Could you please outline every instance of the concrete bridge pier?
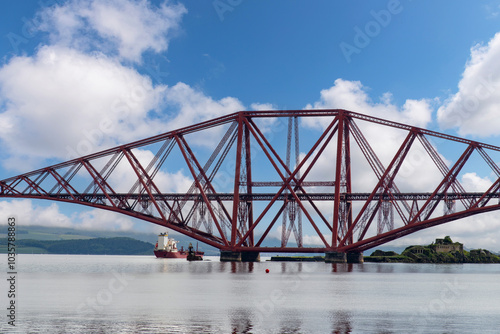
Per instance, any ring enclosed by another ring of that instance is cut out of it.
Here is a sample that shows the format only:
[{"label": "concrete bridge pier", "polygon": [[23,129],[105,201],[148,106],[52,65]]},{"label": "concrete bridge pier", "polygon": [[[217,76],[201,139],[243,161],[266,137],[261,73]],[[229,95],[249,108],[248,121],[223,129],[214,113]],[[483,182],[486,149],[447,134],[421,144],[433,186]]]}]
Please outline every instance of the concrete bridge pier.
[{"label": "concrete bridge pier", "polygon": [[363,252],[347,252],[347,263],[353,263],[351,264],[358,263],[363,263],[364,261],[363,256]]},{"label": "concrete bridge pier", "polygon": [[347,262],[347,258],[346,253],[342,252],[338,252],[333,251],[329,252],[325,252],[325,262],[328,263],[345,263]]},{"label": "concrete bridge pier", "polygon": [[260,253],[258,252],[241,252],[225,251],[221,251],[220,260],[222,262],[260,262]]},{"label": "concrete bridge pier", "polygon": [[361,252],[340,252],[333,251],[329,252],[325,252],[325,262],[328,263],[363,263],[363,253]]}]

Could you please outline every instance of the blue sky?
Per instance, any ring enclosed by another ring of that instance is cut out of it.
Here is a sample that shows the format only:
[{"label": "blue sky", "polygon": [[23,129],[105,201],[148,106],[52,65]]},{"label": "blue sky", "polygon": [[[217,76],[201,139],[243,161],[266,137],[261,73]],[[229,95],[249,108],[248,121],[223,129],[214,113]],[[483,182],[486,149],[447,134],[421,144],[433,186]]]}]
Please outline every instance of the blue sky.
[{"label": "blue sky", "polygon": [[[6,177],[64,160],[78,148],[86,134],[100,127],[96,120],[103,114],[118,126],[95,142],[85,153],[120,144],[239,110],[263,109],[344,108],[498,145],[500,128],[495,109],[500,103],[500,69],[495,60],[500,53],[500,1],[313,1],[284,0],[264,1],[235,0],[197,1],[134,1],[96,0],[90,1],[41,1],[2,2],[0,31],[0,140],[3,146],[1,176]],[[65,223],[91,216],[93,220],[123,220],[109,228],[143,228],[136,222],[84,210],[24,201],[23,205],[33,212],[49,212]],[[124,96],[130,96],[125,101],[133,109],[126,120],[112,110]],[[461,181],[474,180],[474,184],[491,182],[491,175],[471,174]],[[479,88],[486,92],[470,110],[463,104],[476,96]],[[5,202],[0,210],[6,216],[12,209],[12,202]],[[491,246],[500,249],[500,235],[489,241]],[[427,242],[433,232],[414,239]],[[457,225],[457,234],[466,236],[468,232]],[[140,99],[132,100],[135,94],[143,94]],[[481,243],[479,236],[470,242]],[[443,145],[441,154],[449,148]]]},{"label": "blue sky", "polygon": [[169,71],[174,82],[181,81],[200,86],[212,97],[236,96],[247,105],[254,102],[273,103],[280,107],[299,108],[317,99],[319,91],[331,86],[336,78],[359,81],[370,89],[370,95],[375,99],[387,91],[391,92],[396,100],[401,102],[408,98],[445,98],[450,91],[455,91],[466,61],[474,44],[488,41],[497,32],[498,19],[488,19],[489,13],[485,6],[472,2],[432,2],[400,1],[400,13],[391,15],[389,24],[380,31],[359,54],[353,54],[349,64],[341,51],[340,44],[344,42],[354,45],[355,27],[365,28],[374,18],[371,12],[386,10],[388,1],[333,2],[325,1],[253,2],[243,1],[232,10],[223,13],[224,20],[220,22],[213,7],[206,2],[202,9],[189,2],[185,3],[190,13],[185,18],[185,34],[172,42],[168,57],[175,65]]},{"label": "blue sky", "polygon": [[[355,46],[355,26],[364,31],[367,24],[375,20],[372,12],[386,10],[390,1],[368,1],[346,2],[316,1],[312,3],[301,1],[232,1],[237,5],[233,6],[226,2],[229,9],[223,8],[219,17],[213,1],[182,1],[188,12],[181,20],[180,32],[172,38],[167,52],[146,54],[147,63],[138,70],[147,74],[157,65],[162,75],[156,77],[163,83],[171,84],[181,81],[198,88],[215,99],[231,96],[237,97],[246,105],[257,102],[272,103],[282,108],[299,108],[317,99],[320,90],[331,86],[336,78],[358,81],[370,89],[370,95],[375,99],[385,92],[391,92],[395,100],[401,102],[408,98],[446,98],[450,92],[454,92],[473,45],[489,41],[498,30],[499,18],[494,15],[499,5],[494,1],[471,2],[467,1],[399,1],[398,14],[392,14],[388,25],[381,28],[379,34],[370,38],[369,44],[347,62],[339,45],[344,42]],[[10,2],[2,5],[4,15],[0,28],[4,41],[0,48],[4,62],[14,55],[24,54],[32,55],[38,47],[48,40],[43,32],[35,32],[32,37],[26,33],[26,22],[33,22],[34,15],[42,9],[44,4],[59,3],[64,1],[28,1],[32,4]],[[11,33],[23,39],[14,47],[7,37]]]}]

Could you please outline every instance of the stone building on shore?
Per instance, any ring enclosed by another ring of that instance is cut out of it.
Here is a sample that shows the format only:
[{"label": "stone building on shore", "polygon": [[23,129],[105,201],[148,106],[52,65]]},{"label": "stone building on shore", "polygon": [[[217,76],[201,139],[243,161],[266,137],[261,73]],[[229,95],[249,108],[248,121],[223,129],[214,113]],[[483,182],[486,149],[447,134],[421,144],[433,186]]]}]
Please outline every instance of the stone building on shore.
[{"label": "stone building on shore", "polygon": [[442,239],[437,238],[434,244],[432,245],[437,253],[449,253],[458,252],[463,253],[463,244],[458,242],[452,242],[450,237],[444,237],[446,238]]}]

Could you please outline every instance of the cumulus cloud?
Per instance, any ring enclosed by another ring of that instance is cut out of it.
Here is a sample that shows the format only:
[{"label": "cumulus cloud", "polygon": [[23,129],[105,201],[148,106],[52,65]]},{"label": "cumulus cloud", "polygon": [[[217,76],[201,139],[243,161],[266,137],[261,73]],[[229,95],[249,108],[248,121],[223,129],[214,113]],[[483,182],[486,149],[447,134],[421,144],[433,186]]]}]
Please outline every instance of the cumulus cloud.
[{"label": "cumulus cloud", "polygon": [[[337,79],[332,87],[322,90],[318,101],[307,105],[305,109],[343,109],[371,116],[425,128],[429,125],[432,119],[432,101],[426,99],[416,100],[406,100],[402,106],[397,105],[393,102],[391,93],[385,93],[376,101],[371,98],[367,92],[367,88],[360,82]],[[441,174],[419,141],[416,138],[394,181],[401,192],[424,192],[432,190],[436,187],[441,179]],[[377,156],[386,169],[409,132],[382,125],[355,119],[356,123]],[[351,148],[350,152],[352,180],[352,191],[360,193],[373,191],[378,181],[377,177],[355,140],[351,138]],[[337,153],[336,147],[337,143],[335,136],[312,169],[306,180],[328,180],[333,181],[335,177],[335,164]],[[331,120],[317,118],[302,119],[302,124],[306,131],[310,129],[324,130]],[[332,219],[331,204],[325,202],[318,205],[328,220]],[[352,209],[355,218],[361,208],[362,203],[354,202]],[[369,235],[376,235],[377,219],[370,227]],[[309,238],[308,242],[314,243],[315,238]],[[399,219],[395,213],[396,226]],[[302,158],[306,152],[301,152]],[[323,191],[318,188],[313,191]]]},{"label": "cumulus cloud", "polygon": [[11,201],[0,201],[0,219],[3,223],[7,222],[7,218],[14,215],[18,221],[23,222],[23,225],[37,225],[57,227],[72,227],[72,220],[67,216],[61,213],[57,204],[53,203],[46,207],[34,206],[31,200],[13,200]]},{"label": "cumulus cloud", "polygon": [[458,85],[458,92],[450,96],[438,110],[437,115],[440,126],[444,129],[457,128],[460,135],[466,135],[487,136],[500,134],[500,119],[497,114],[500,107],[500,67],[498,60],[500,56],[500,33],[497,33],[489,42],[487,45],[478,44],[471,48],[470,58],[466,65],[460,81]]},{"label": "cumulus cloud", "polygon": [[420,245],[425,245],[434,242],[436,238],[442,238],[446,236],[450,236],[455,241],[463,243],[465,247],[472,249],[481,248],[496,252],[500,251],[500,244],[498,232],[500,228],[500,221],[498,218],[498,213],[493,212],[491,213],[486,213],[466,218],[440,225],[411,234],[403,238],[392,241],[388,245],[397,246]]},{"label": "cumulus cloud", "polygon": [[[154,84],[150,78],[137,72],[132,66],[140,63],[146,52],[165,53],[186,11],[184,6],[168,1],[156,6],[145,0],[94,0],[86,2],[71,1],[45,9],[40,14],[41,30],[48,33],[51,45],[39,46],[35,54],[12,57],[0,69],[0,137],[7,159],[3,160],[4,166],[23,171],[42,166],[49,159],[64,160],[245,109],[241,101],[234,97],[215,99],[182,82],[170,85]],[[500,99],[496,89],[500,80],[500,66],[497,61],[500,51],[500,33],[485,46],[478,45],[473,48],[457,93],[449,98],[438,111],[438,120],[443,128],[458,127],[462,134],[497,134],[499,126],[495,111]],[[332,87],[321,90],[319,100],[308,104],[306,108],[339,108],[426,128],[431,121],[432,109],[430,100],[407,100],[400,106],[395,104],[389,92],[373,101],[361,82],[337,79]],[[134,221],[129,217],[97,209],[68,216],[61,212],[57,204],[40,207],[28,200],[0,202],[0,213],[6,215],[13,213],[21,215],[23,221],[38,225],[124,230],[134,229]],[[415,144],[396,181],[402,191],[427,191],[442,178],[421,147]],[[359,121],[359,126],[386,167],[407,133]],[[163,192],[185,192],[192,182],[185,169],[159,171],[155,181]],[[376,179],[360,152],[352,149],[353,191],[367,191]],[[332,163],[335,159],[336,150],[329,150],[317,161],[317,167],[311,175],[312,179],[333,180]],[[121,164],[109,180],[120,191],[128,191],[136,178],[130,167]],[[468,191],[483,190],[491,181],[474,173],[467,173],[461,179]],[[212,146],[217,143],[206,139],[218,137],[223,129],[213,128],[210,133],[187,140],[192,145]],[[493,233],[495,225],[480,217],[474,224],[481,233]],[[264,119],[261,126],[268,132],[286,129],[286,124]],[[326,124],[316,119],[304,119],[301,124],[309,130],[323,130]],[[153,153],[145,149],[133,151],[145,166],[153,157]],[[319,237],[304,229],[304,245],[320,245]],[[272,104],[257,103],[250,105],[253,110],[274,109]],[[472,233],[471,224],[454,230],[464,236]]]},{"label": "cumulus cloud", "polygon": [[[193,182],[193,178],[188,177],[184,174],[189,172],[183,169],[173,170],[167,170],[166,168],[162,168],[157,173],[153,180],[155,184],[162,193],[186,193]],[[108,184],[118,193],[128,193],[137,180],[137,176],[127,159],[122,159],[122,161],[118,164],[108,180]],[[154,159],[154,155],[151,151],[142,149],[135,149],[133,152],[135,156],[144,168]],[[168,164],[169,160],[165,163]]]},{"label": "cumulus cloud", "polygon": [[492,185],[492,181],[487,177],[482,177],[478,176],[476,172],[471,172],[469,173],[465,173],[462,177],[461,183],[467,191],[476,192],[484,192]]},{"label": "cumulus cloud", "polygon": [[[456,129],[461,136],[471,135],[482,137],[500,135],[500,121],[497,114],[500,109],[500,65],[498,61],[500,54],[500,33],[498,33],[486,44],[477,44],[471,48],[470,57],[465,66],[461,79],[458,84],[458,91],[447,98],[437,112],[437,120],[442,129]],[[472,247],[488,248],[495,251],[500,250],[500,237],[498,233],[499,212],[478,215],[440,226],[427,231],[418,232],[422,236],[427,236],[427,241],[438,235],[451,235],[458,241],[465,242],[465,246]],[[485,191],[492,183],[491,177],[479,175],[475,172],[466,172],[461,177],[462,184],[467,191]],[[410,243],[412,235],[400,241]]]},{"label": "cumulus cloud", "polygon": [[[361,82],[357,81],[351,81],[340,79],[336,79],[332,87],[325,89],[320,92],[320,100],[306,106],[305,109],[344,109],[372,116],[413,125],[419,127],[425,127],[431,122],[432,110],[429,100],[425,99],[419,100],[407,100],[401,108],[392,103],[392,94],[386,93],[380,97],[380,102],[376,102],[372,101]],[[323,127],[319,119],[311,119],[304,123],[315,121],[308,124],[317,127]]]},{"label": "cumulus cloud", "polygon": [[[255,119],[255,123],[264,134],[268,134],[268,139],[271,140],[274,136],[276,134],[280,133],[286,129],[288,119],[282,118],[272,117],[274,118],[259,118]],[[279,109],[271,103],[252,103],[250,107],[252,110],[259,111],[267,111]]]},{"label": "cumulus cloud", "polygon": [[215,100],[199,91],[194,89],[185,83],[180,82],[169,88],[165,93],[167,107],[172,108],[178,112],[169,119],[168,123],[171,128],[174,129],[190,125],[245,109],[243,105],[237,98],[231,97],[226,97],[219,100]]},{"label": "cumulus cloud", "polygon": [[130,0],[126,1],[110,0],[94,0],[92,1],[71,1],[45,9],[40,15],[41,24],[40,29],[48,32],[53,44],[62,45],[87,52],[96,50],[105,51],[111,54],[116,54],[122,59],[140,63],[143,52],[150,50],[157,53],[166,51],[172,34],[178,29],[181,18],[188,10],[181,4],[173,4],[167,0],[157,7],[145,0]]},{"label": "cumulus cloud", "polygon": [[[40,205],[29,199],[22,200],[0,201],[0,225],[5,225],[8,217],[15,216],[19,224],[26,226],[42,226],[53,227],[74,228],[86,230],[102,230],[125,231],[130,231],[138,228],[138,222],[133,218],[110,211],[99,209],[94,209],[86,211],[76,212],[70,215],[65,214],[58,203],[52,203],[48,205]],[[147,227],[141,226],[140,230],[154,231],[156,228],[149,223]]]},{"label": "cumulus cloud", "polygon": [[[389,245],[398,246],[404,246],[420,244],[421,245],[429,244],[437,238],[442,238],[447,235],[451,236],[453,240],[463,243],[467,248],[482,248],[494,251],[500,251],[500,237],[498,232],[500,228],[500,216],[499,212],[489,212],[462,219],[417,232],[400,239],[390,242]],[[468,192],[484,192],[491,186],[492,182],[489,177],[481,177],[474,172],[464,173],[461,177],[461,184]],[[457,200],[456,210],[464,210]],[[441,210],[438,206],[438,211]]]},{"label": "cumulus cloud", "polygon": [[[157,6],[145,0],[118,1],[114,0],[94,0],[88,2],[70,1],[44,9],[39,13],[40,29],[49,33],[51,45],[40,45],[34,55],[14,56],[0,68],[0,138],[3,143],[4,167],[23,171],[42,166],[47,159],[65,160],[88,154],[109,147],[168,131],[240,110],[245,109],[238,99],[231,97],[215,100],[181,82],[170,86],[158,84],[154,85],[148,76],[139,74],[132,66],[124,64],[124,60],[139,61],[144,52],[151,49],[156,52],[166,51],[168,43],[186,11],[183,5],[167,1]],[[207,144],[208,139],[198,143]]]},{"label": "cumulus cloud", "polygon": [[[302,237],[302,242],[304,247],[324,247],[324,243],[320,237],[316,234],[313,235],[305,233]],[[269,232],[268,238],[277,239],[281,243],[282,233],[282,225],[279,225],[274,229]],[[288,248],[296,244],[295,236],[292,231],[288,240]],[[324,238],[330,243],[332,237],[331,233],[323,233]]]},{"label": "cumulus cloud", "polygon": [[[33,55],[13,56],[0,69],[0,137],[3,149],[2,165],[19,173],[47,165],[54,161],[62,161],[99,151],[103,149],[172,130],[245,109],[239,99],[228,97],[216,100],[182,82],[169,86],[160,84],[154,85],[149,77],[138,73],[132,66],[140,62],[145,52],[164,52],[179,26],[180,20],[186,12],[185,6],[167,1],[156,7],[146,0],[118,1],[93,0],[88,2],[70,1],[43,10],[39,15],[40,30],[48,32],[50,44],[39,46]],[[118,219],[109,212],[101,213],[94,210],[70,217],[61,214],[56,205],[45,208],[24,200],[23,202],[8,202],[0,211],[31,213],[22,220],[44,225],[68,226],[72,224],[88,228],[102,225],[112,229],[129,229],[132,225],[130,219]],[[157,173],[155,182],[163,192],[185,192],[193,182],[185,168],[177,166]],[[109,179],[117,191],[129,191],[136,177],[130,166],[121,163]],[[188,138],[190,145],[216,145],[211,136],[219,136],[224,129],[215,128],[201,136]],[[145,167],[153,158],[154,154],[147,149],[133,151]]]},{"label": "cumulus cloud", "polygon": [[[4,106],[0,114],[0,136],[10,157],[3,161],[4,166],[24,170],[35,167],[45,158],[69,159],[88,154],[110,147],[165,132],[244,109],[243,105],[238,99],[231,97],[215,100],[183,83],[178,83],[170,87],[165,85],[154,85],[149,77],[140,74],[134,69],[126,67],[102,54],[85,54],[75,50],[56,46],[42,47],[34,57],[16,57],[0,69],[0,105]],[[197,144],[211,144],[206,140],[198,140]]]},{"label": "cumulus cloud", "polygon": [[[143,54],[150,50],[157,53],[166,51],[170,40],[179,26],[181,18],[187,12],[184,5],[166,1],[157,6],[145,0],[118,1],[114,0],[95,0],[84,2],[72,0],[40,10],[37,19],[39,29],[48,33],[50,44],[39,46],[33,55],[16,56],[6,61],[0,69],[0,136],[4,150],[3,167],[24,171],[41,166],[44,160],[52,159],[65,160],[170,130],[178,124],[166,122],[180,113],[178,109],[168,112],[164,111],[168,85],[154,85],[149,77],[138,73],[133,67],[125,65],[140,62]],[[171,94],[175,94],[176,86],[170,88]],[[178,100],[174,103],[182,104],[189,102]],[[181,115],[180,119],[192,120]]]},{"label": "cumulus cloud", "polygon": [[275,110],[276,108],[273,104],[269,103],[253,103],[252,102],[251,107],[252,110],[261,111]]},{"label": "cumulus cloud", "polygon": [[[380,102],[374,102],[369,96],[364,86],[358,81],[349,81],[341,79],[337,79],[332,87],[321,91],[319,101],[307,105],[305,109],[343,109],[389,120],[414,125],[420,127],[426,127],[430,123],[432,114],[431,102],[427,100],[407,100],[401,108],[393,103],[391,94],[387,93],[380,97]],[[401,191],[418,191],[424,189],[438,180],[437,170],[425,151],[416,140],[396,180]],[[383,164],[387,167],[406,136],[407,132],[381,125],[355,120],[357,124]],[[377,180],[375,176],[355,142],[351,141],[351,155],[353,174],[357,177],[352,180],[354,191],[371,191]],[[336,153],[335,145],[331,143],[332,149],[326,150],[320,158],[312,171],[321,178],[311,175],[313,179],[333,180],[332,161],[335,161]],[[324,129],[329,124],[322,118],[305,118],[302,123],[305,127],[316,129]],[[418,183],[412,182],[417,174],[422,177],[422,182]]]},{"label": "cumulus cloud", "polygon": [[91,153],[103,147],[126,142],[156,133],[162,130],[159,124],[149,117],[151,111],[158,111],[167,86],[161,85],[154,87],[151,80],[103,55],[96,54],[90,55],[71,49],[55,46],[47,46],[40,49],[34,57],[16,57],[0,69],[0,100],[5,107],[0,115],[0,137],[4,143],[4,147],[14,157],[18,156],[20,151],[24,155],[37,158],[54,157],[63,159]]},{"label": "cumulus cloud", "polygon": [[75,220],[73,227],[81,229],[92,230],[102,230],[125,231],[131,231],[135,226],[133,219],[127,216],[113,212],[105,210],[99,209],[92,209],[94,210],[85,211],[81,212]]}]

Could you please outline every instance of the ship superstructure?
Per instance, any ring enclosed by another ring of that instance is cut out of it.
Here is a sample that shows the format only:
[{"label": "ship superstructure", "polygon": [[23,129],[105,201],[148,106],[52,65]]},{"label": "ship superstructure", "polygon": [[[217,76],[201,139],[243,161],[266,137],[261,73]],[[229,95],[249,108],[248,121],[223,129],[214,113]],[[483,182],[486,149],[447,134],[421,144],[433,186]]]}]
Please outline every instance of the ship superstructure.
[{"label": "ship superstructure", "polygon": [[[188,251],[184,250],[182,246],[180,250],[176,247],[178,242],[172,238],[169,239],[168,232],[158,234],[158,240],[154,249],[154,253],[157,258],[186,258],[188,255]],[[202,257],[205,252],[195,251],[195,255]]]}]

